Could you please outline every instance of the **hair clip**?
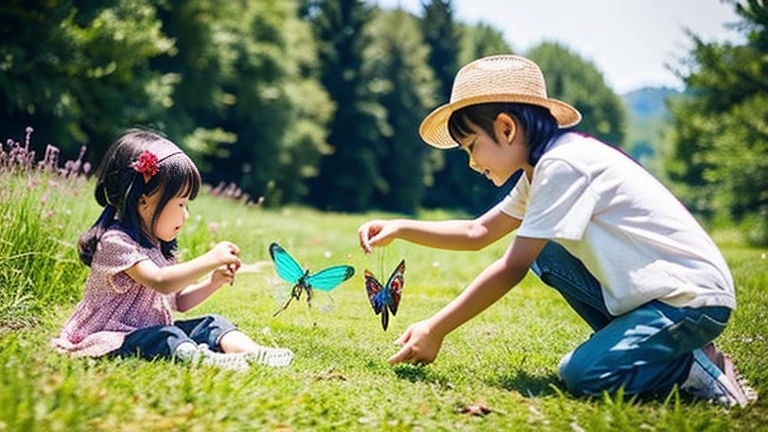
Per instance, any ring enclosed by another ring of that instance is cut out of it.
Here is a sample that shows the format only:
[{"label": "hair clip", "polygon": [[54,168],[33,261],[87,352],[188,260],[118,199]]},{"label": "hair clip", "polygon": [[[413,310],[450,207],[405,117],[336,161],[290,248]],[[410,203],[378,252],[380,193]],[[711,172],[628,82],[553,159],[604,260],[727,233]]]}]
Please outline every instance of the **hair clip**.
[{"label": "hair clip", "polygon": [[159,171],[158,162],[158,157],[150,151],[146,150],[140,154],[138,158],[132,165],[133,169],[139,173],[151,177],[155,175]]}]

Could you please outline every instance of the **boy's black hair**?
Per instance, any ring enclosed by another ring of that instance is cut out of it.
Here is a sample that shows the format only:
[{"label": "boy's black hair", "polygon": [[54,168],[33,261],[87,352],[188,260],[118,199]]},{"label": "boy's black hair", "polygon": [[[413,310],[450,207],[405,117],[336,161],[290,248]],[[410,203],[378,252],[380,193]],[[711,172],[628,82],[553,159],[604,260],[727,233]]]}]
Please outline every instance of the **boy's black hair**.
[{"label": "boy's black hair", "polygon": [[533,167],[555,139],[571,129],[561,129],[556,120],[547,108],[536,105],[521,103],[485,103],[468,106],[454,112],[448,120],[448,129],[451,136],[456,142],[472,133],[469,126],[469,122],[476,125],[491,137],[495,139],[493,128],[493,123],[500,113],[506,113],[517,119],[524,132],[529,153],[528,161]]},{"label": "boy's black hair", "polygon": [[[197,195],[201,186],[201,177],[195,165],[187,155],[180,151],[160,160],[158,164],[158,171],[145,184],[143,175],[133,168],[133,164],[142,152],[151,148],[176,147],[172,142],[154,132],[140,129],[130,129],[120,136],[109,148],[96,172],[97,180],[95,195],[96,200],[104,209],[92,227],[81,235],[78,241],[79,256],[82,262],[90,267],[97,244],[104,232],[111,228],[119,229],[127,234],[135,241],[145,247],[153,247],[155,241],[159,242],[163,255],[169,259],[173,258],[177,245],[175,239],[169,242],[155,238],[151,231],[165,206],[173,197],[188,197],[192,201]],[[138,207],[139,198],[143,194],[150,196],[160,192],[160,198],[151,219],[148,233],[142,230]]]}]

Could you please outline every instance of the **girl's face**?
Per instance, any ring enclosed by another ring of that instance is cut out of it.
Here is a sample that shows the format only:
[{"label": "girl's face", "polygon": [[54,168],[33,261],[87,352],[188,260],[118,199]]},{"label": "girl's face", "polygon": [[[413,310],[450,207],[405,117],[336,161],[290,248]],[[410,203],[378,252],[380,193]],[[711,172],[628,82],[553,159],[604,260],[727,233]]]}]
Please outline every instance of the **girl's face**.
[{"label": "girl's face", "polygon": [[459,144],[469,154],[469,167],[485,176],[499,188],[517,171],[523,167],[530,174],[531,166],[527,163],[528,155],[527,148],[524,143],[523,132],[509,115],[502,113],[495,120],[493,126],[495,136],[491,137],[481,128],[470,121],[467,122],[472,132],[461,140]]},{"label": "girl's face", "polygon": [[[162,210],[152,232],[155,237],[166,242],[173,241],[189,216],[187,207],[188,197],[172,197]],[[146,199],[147,203],[146,210],[143,210],[144,206],[140,204],[140,212],[144,228],[149,226],[152,217],[161,197],[162,193],[156,193]]]}]

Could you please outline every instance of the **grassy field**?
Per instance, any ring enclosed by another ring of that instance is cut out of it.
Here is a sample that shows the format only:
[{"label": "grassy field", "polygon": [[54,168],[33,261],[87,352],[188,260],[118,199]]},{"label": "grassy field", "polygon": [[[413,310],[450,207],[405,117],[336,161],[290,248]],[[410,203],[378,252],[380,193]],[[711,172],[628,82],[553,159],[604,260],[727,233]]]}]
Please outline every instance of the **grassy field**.
[{"label": "grassy field", "polygon": [[[369,257],[357,248],[356,228],[365,219],[387,215],[350,215],[321,213],[301,208],[267,210],[204,194],[191,204],[192,215],[179,238],[184,256],[191,257],[203,252],[215,241],[226,239],[239,243],[248,271],[239,273],[234,286],[223,289],[198,308],[180,317],[192,317],[212,312],[226,316],[259,341],[291,348],[297,355],[290,367],[275,369],[256,367],[244,373],[136,360],[71,360],[47,347],[80,296],[87,269],[77,261],[74,244],[77,237],[98,215],[89,181],[0,174],[0,431],[150,430],[154,431],[452,430],[613,431],[750,431],[768,428],[768,404],[765,397],[746,409],[727,409],[673,393],[665,398],[578,398],[567,393],[555,374],[559,358],[589,336],[590,331],[555,293],[530,276],[492,308],[448,337],[436,363],[429,366],[389,366],[385,360],[398,348],[391,343],[412,322],[429,316],[455,297],[472,277],[504,251],[508,238],[480,253],[440,252],[399,242]],[[733,270],[740,304],[720,342],[763,396],[768,397],[768,346],[766,342],[768,299],[768,261],[763,250],[742,247],[727,234],[717,237]],[[358,274],[329,294],[318,292],[311,311],[303,301],[272,317],[286,298],[288,286],[275,275],[266,247],[275,240],[313,271],[335,264],[350,263]],[[368,303],[361,276],[366,267],[384,280],[402,257],[407,262],[406,283],[399,312],[385,333]],[[490,410],[483,416],[464,412],[481,403]],[[446,215],[431,213],[424,218],[442,218]]]}]

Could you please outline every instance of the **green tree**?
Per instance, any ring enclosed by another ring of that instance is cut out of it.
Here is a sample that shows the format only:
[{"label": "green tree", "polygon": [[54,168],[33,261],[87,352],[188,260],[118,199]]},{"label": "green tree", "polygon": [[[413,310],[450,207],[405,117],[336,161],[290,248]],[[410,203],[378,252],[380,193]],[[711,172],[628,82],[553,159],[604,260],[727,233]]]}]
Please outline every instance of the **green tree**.
[{"label": "green tree", "polygon": [[[423,203],[425,207],[461,209],[474,213],[484,211],[497,192],[493,185],[484,178],[468,168],[466,154],[457,148],[449,151],[432,150],[436,168],[433,186],[429,188]],[[437,95],[439,104],[448,103],[455,75],[460,67],[459,58],[463,46],[461,28],[455,19],[451,0],[432,0],[422,4],[422,29],[426,43],[430,48],[429,63],[433,70],[439,87]]]},{"label": "green tree", "polygon": [[463,65],[479,58],[495,55],[512,54],[513,52],[511,48],[504,39],[503,33],[489,24],[480,22],[474,25],[462,24],[458,24],[461,37],[461,48],[459,56],[459,63]]},{"label": "green tree", "polygon": [[251,196],[265,196],[267,206],[299,201],[308,193],[306,180],[316,174],[320,156],[325,149],[325,126],[333,106],[316,78],[317,57],[310,26],[299,19],[297,1],[253,0],[237,3],[206,0],[170,2],[162,15],[165,28],[177,41],[178,51],[157,61],[155,66],[178,73],[180,81],[173,96],[175,102],[166,119],[166,127],[177,132],[189,151],[204,163],[200,164],[208,182],[234,183]]},{"label": "green tree", "polygon": [[562,45],[554,43],[544,43],[529,51],[526,56],[538,64],[542,70],[546,80],[548,96],[565,101],[578,109],[583,114],[583,119],[576,128],[613,146],[620,147],[624,144],[626,121],[626,109],[622,100],[607,85],[602,75],[592,63],[585,60]]},{"label": "green tree", "polygon": [[371,88],[371,77],[365,76],[364,51],[371,42],[365,28],[371,17],[371,7],[361,0],[309,0],[302,7],[306,19],[312,23],[317,42],[321,67],[320,80],[337,107],[330,124],[328,140],[331,149],[322,159],[318,175],[310,184],[310,203],[321,209],[348,211],[363,211],[370,206],[375,190],[383,190],[385,186],[378,160],[383,151],[382,137],[387,133],[386,112],[377,99],[375,89]]},{"label": "green tree", "polygon": [[673,117],[673,127],[670,137],[671,150],[665,161],[665,168],[678,194],[692,210],[711,220],[739,224],[750,242],[760,245],[768,245],[768,8],[765,1],[749,0],[744,2],[730,1],[741,20],[735,26],[745,37],[742,44],[707,42],[689,32],[694,45],[688,57],[682,59],[678,73],[687,86],[687,97],[679,99],[670,106]]},{"label": "green tree", "polygon": [[366,52],[368,74],[371,78],[370,86],[376,90],[378,99],[385,109],[388,129],[383,137],[384,146],[378,160],[384,182],[373,197],[376,206],[386,210],[409,213],[413,213],[421,203],[427,185],[432,183],[432,159],[428,158],[432,151],[418,137],[417,132],[420,121],[435,104],[435,82],[432,70],[427,64],[428,48],[424,43],[418,19],[401,9],[376,13],[369,27],[372,42]]},{"label": "green tree", "polygon": [[153,3],[147,0],[121,0],[92,2],[59,0],[47,1],[8,0],[0,4],[0,60],[0,107],[3,111],[0,126],[3,130],[21,129],[28,124],[36,129],[36,141],[52,142],[75,153],[83,143],[90,145],[92,159],[98,160],[110,141],[127,125],[153,123],[172,103],[170,95],[178,76],[151,70],[150,59],[173,50],[173,42],[162,33]]}]

